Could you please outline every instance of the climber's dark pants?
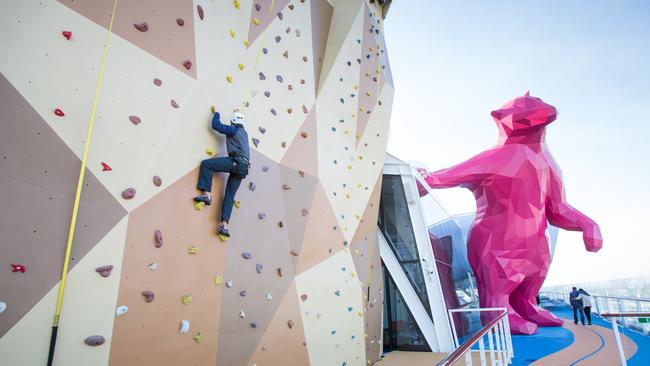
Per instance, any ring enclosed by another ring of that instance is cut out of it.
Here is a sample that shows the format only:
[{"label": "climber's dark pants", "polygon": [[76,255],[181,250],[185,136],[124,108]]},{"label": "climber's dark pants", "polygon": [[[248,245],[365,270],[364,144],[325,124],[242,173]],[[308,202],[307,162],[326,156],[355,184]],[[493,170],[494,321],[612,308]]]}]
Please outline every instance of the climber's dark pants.
[{"label": "climber's dark pants", "polygon": [[[207,159],[201,162],[197,188],[211,193],[213,174],[217,172],[231,173],[233,166],[233,159],[229,157],[221,157],[217,158]],[[233,207],[235,195],[241,183],[242,177],[236,174],[229,174],[222,203],[221,220],[224,221],[229,222]]]}]

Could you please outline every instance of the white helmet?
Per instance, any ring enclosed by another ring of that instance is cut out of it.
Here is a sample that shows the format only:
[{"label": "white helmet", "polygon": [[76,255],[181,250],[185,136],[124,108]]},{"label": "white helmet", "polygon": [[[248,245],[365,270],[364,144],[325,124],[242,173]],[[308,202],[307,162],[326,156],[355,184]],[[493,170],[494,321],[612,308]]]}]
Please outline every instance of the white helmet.
[{"label": "white helmet", "polygon": [[234,112],[231,117],[230,122],[233,124],[238,124],[243,125],[245,121],[244,115],[242,113],[238,112]]}]

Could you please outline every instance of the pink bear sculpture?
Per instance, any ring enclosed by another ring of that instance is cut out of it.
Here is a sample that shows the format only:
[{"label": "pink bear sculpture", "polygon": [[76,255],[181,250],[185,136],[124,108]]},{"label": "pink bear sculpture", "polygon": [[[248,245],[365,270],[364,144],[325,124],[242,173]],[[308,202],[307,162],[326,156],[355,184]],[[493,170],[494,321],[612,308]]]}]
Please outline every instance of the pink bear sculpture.
[{"label": "pink bear sculpture", "polygon": [[[545,127],[556,119],[557,113],[556,108],[527,93],[523,96],[516,98],[491,113],[499,129],[499,139],[497,145],[456,166],[430,173],[423,169],[419,170],[427,184],[433,188],[465,187],[472,191],[476,200],[477,212],[468,237],[468,250],[469,262],[476,276],[481,308],[503,307],[507,309],[511,332],[515,334],[534,334],[539,326],[561,326],[563,321],[551,313],[538,307],[535,298],[547,275],[551,259],[548,240],[546,234],[547,222],[557,227],[574,231],[582,231],[586,250],[596,252],[603,246],[599,225],[566,202],[560,170],[545,144]],[[420,195],[426,194],[427,190],[419,185]],[[484,315],[483,321],[490,320]]]}]

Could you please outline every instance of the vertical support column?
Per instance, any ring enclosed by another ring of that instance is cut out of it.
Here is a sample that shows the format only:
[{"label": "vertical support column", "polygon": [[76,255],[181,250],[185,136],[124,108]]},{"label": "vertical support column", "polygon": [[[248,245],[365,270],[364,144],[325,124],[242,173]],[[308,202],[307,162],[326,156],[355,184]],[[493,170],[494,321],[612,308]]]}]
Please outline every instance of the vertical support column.
[{"label": "vertical support column", "polygon": [[622,345],[621,339],[619,334],[617,321],[615,317],[611,317],[611,322],[613,329],[616,341],[617,348],[619,353],[621,364],[621,366],[627,366],[626,359]]}]

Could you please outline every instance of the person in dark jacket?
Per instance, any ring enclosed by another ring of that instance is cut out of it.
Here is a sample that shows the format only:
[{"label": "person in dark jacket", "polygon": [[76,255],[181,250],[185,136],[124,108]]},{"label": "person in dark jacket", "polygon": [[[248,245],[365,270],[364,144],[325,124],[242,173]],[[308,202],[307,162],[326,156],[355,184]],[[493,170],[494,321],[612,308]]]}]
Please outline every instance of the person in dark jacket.
[{"label": "person in dark jacket", "polygon": [[197,202],[202,202],[206,205],[211,205],[212,201],[211,192],[213,175],[217,172],[229,173],[221,209],[220,224],[218,230],[219,235],[225,241],[230,235],[227,228],[232,212],[235,195],[243,178],[247,176],[250,167],[249,160],[250,156],[248,135],[244,127],[245,119],[243,113],[235,112],[230,119],[231,125],[226,125],[221,122],[220,116],[213,105],[212,112],[214,113],[211,124],[213,130],[226,136],[227,157],[222,157],[207,159],[201,162],[197,187],[203,193],[193,199]]},{"label": "person in dark jacket", "polygon": [[585,325],[585,317],[581,295],[577,288],[573,286],[570,296],[570,304],[573,310],[574,322],[576,324],[578,324],[578,319],[577,314],[579,311],[582,325]]}]

